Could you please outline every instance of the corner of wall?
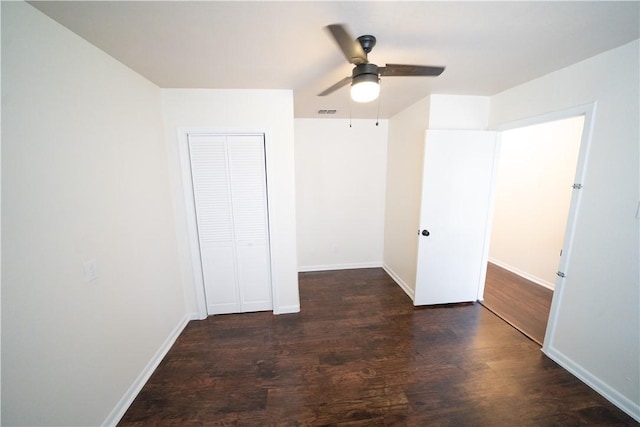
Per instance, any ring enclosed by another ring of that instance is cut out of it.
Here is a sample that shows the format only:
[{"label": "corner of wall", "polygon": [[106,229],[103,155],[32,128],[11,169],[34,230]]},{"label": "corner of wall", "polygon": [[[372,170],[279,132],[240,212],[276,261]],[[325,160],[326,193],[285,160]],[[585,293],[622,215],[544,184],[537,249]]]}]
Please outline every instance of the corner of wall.
[{"label": "corner of wall", "polygon": [[637,421],[640,422],[640,405],[625,396],[614,388],[585,368],[558,349],[551,345],[543,348],[543,352],[550,358],[608,400],[613,403]]},{"label": "corner of wall", "polygon": [[115,406],[102,424],[104,426],[116,426],[134,400],[173,345],[179,336],[191,320],[200,320],[197,313],[191,313],[184,316],[170,333],[162,344]]},{"label": "corner of wall", "polygon": [[470,130],[484,130],[488,128],[491,97],[486,96],[446,95],[431,95],[430,100],[429,117],[428,121],[429,129]]},{"label": "corner of wall", "polygon": [[425,97],[392,117],[389,121],[387,152],[387,166],[383,255],[383,267],[410,297],[413,293],[417,264],[417,239],[415,232],[418,226],[421,193],[423,150],[425,133],[429,125],[429,116],[431,97]]}]

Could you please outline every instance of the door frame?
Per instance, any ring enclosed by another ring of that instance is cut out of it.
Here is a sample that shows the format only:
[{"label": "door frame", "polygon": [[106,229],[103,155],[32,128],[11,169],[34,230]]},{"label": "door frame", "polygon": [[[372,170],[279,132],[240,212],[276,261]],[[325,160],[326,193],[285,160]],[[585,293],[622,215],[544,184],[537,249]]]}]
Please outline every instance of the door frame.
[{"label": "door frame", "polygon": [[[269,251],[272,255],[274,250],[270,234],[273,229],[269,212],[269,170],[267,136],[266,132],[256,131],[231,131],[222,129],[193,127],[195,128],[179,128],[177,132],[181,176],[184,198],[192,272],[193,276],[193,288],[197,310],[198,319],[204,319],[208,316],[205,289],[197,224],[188,140],[188,135],[245,136],[249,135],[254,136],[258,135],[262,137],[265,151],[265,168],[267,207],[267,220],[269,232]],[[273,256],[269,255],[271,277],[270,282],[272,301],[272,311],[276,313],[276,289],[274,285],[273,276],[274,267],[273,262]]]},{"label": "door frame", "polygon": [[[541,115],[499,125],[496,129],[498,133],[498,153],[501,142],[501,133],[505,131],[584,115],[584,122],[574,180],[575,184],[583,184],[588,161],[597,107],[597,103],[595,102]],[[579,214],[582,196],[582,190],[573,190],[571,197],[570,206],[563,241],[563,250],[559,261],[558,270],[568,275],[570,268],[570,262],[577,220]],[[557,276],[546,330],[542,348],[543,352],[547,353],[555,335],[556,326],[564,290],[564,278]],[[494,172],[492,187],[491,213],[485,238],[485,245],[484,264],[488,263],[489,247],[495,202],[496,166]],[[484,289],[484,281],[482,281],[479,297],[483,295]]]}]

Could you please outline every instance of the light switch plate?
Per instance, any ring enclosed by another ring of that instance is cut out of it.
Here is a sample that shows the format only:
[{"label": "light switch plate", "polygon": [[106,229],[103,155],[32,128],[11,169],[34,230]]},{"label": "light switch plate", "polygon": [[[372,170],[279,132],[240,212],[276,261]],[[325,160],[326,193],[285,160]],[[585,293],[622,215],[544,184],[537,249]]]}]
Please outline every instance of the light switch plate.
[{"label": "light switch plate", "polygon": [[85,277],[88,282],[95,280],[99,277],[97,262],[95,258],[91,258],[86,260],[83,262]]}]

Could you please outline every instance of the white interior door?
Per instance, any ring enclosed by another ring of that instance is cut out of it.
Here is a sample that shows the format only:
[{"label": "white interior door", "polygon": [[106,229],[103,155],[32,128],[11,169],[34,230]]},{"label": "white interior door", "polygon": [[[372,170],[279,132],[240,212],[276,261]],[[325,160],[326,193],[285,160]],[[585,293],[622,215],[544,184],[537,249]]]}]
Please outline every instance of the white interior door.
[{"label": "white interior door", "polygon": [[198,236],[207,310],[207,314],[216,314],[268,310],[272,309],[271,283],[264,147],[262,135],[188,135],[189,150]]},{"label": "white interior door", "polygon": [[486,131],[438,130],[427,130],[424,155],[419,245],[414,305],[424,305],[475,301],[487,268],[484,262],[490,204],[493,168],[496,145],[496,133]]}]

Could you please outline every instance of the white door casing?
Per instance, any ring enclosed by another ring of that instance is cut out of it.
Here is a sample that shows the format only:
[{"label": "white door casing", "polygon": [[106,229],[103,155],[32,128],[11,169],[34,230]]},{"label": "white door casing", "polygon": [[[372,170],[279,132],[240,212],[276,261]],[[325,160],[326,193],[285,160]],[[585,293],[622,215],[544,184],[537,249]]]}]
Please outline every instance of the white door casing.
[{"label": "white door casing", "polygon": [[476,301],[481,291],[486,270],[486,249],[488,224],[491,205],[493,170],[496,152],[496,133],[489,131],[461,130],[427,130],[425,141],[417,271],[414,305],[425,305]]}]

